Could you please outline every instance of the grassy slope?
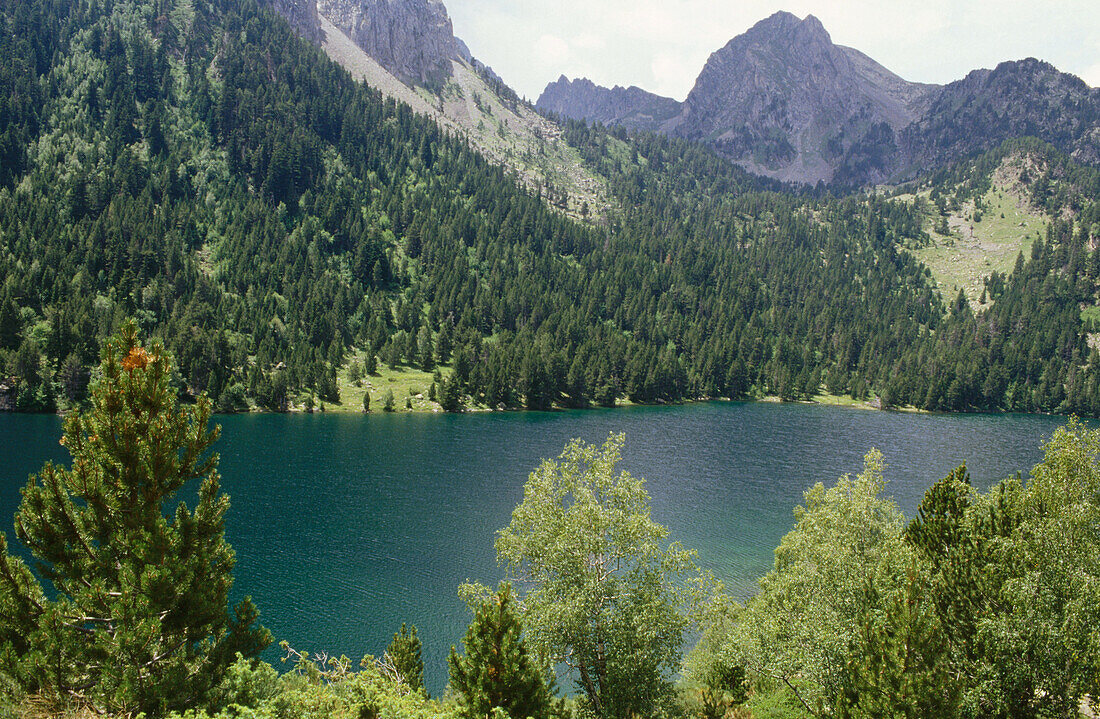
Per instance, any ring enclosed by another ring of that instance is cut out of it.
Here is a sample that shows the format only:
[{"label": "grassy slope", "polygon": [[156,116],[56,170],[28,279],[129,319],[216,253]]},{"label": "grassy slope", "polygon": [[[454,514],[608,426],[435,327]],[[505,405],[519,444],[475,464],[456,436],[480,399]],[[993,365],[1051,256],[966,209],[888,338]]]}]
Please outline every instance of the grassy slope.
[{"label": "grassy slope", "polygon": [[[952,300],[962,287],[974,308],[978,309],[984,281],[994,270],[1007,275],[1013,269],[1017,256],[1022,252],[1027,256],[1034,241],[1045,235],[1049,219],[1029,204],[1020,180],[1024,160],[1010,157],[994,172],[991,187],[982,198],[983,211],[980,221],[974,221],[974,203],[970,200],[948,214],[949,233],[945,235],[934,231],[939,214],[930,203],[924,227],[933,241],[925,247],[907,249],[930,269],[937,284],[945,299]],[[930,190],[924,189],[917,194],[928,200]]]}]

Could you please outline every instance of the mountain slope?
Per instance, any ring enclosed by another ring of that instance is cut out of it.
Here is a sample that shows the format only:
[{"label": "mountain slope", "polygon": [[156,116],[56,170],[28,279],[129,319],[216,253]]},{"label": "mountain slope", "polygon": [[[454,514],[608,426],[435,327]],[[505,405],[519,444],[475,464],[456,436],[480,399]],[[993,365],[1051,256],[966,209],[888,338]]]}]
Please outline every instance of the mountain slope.
[{"label": "mountain slope", "polygon": [[[787,180],[810,182],[831,180],[835,170],[856,153],[884,153],[891,144],[893,131],[909,124],[930,87],[908,83],[857,52],[836,46],[818,20],[811,15],[801,20],[788,13],[778,13],[761,22],[711,55],[685,101],[682,113],[669,127],[674,135],[713,144],[722,153],[755,172]],[[869,168],[872,173],[883,173],[884,168]]]},{"label": "mountain slope", "polygon": [[[1,138],[22,137],[0,187],[0,364],[20,410],[46,410],[81,402],[98,344],[127,316],[164,341],[180,364],[179,392],[208,392],[223,410],[341,403],[338,379],[349,359],[417,371],[418,383],[440,367],[436,396],[489,408],[613,405],[619,400],[670,402],[698,396],[812,398],[822,390],[929,408],[1100,412],[1100,356],[1091,356],[1081,314],[1097,297],[1096,204],[1081,199],[1013,271],[986,312],[940,300],[925,267],[900,247],[924,242],[923,210],[910,200],[791,193],[752,177],[703,147],[677,139],[568,122],[561,138],[585,165],[598,169],[621,206],[607,227],[569,220],[511,174],[486,160],[465,138],[360,82],[253,0],[225,0],[173,8],[165,20],[142,2],[76,7],[63,0],[36,0],[28,5],[0,4],[0,45],[5,57]],[[1086,199],[1100,194],[1095,178],[1068,161],[1050,166],[1074,179]],[[450,83],[453,102],[478,107],[471,87]]]},{"label": "mountain slope", "polygon": [[327,55],[359,79],[397,101],[406,103],[416,112],[430,117],[444,129],[468,140],[488,160],[514,172],[521,181],[567,215],[588,218],[604,217],[613,204],[604,180],[584,165],[575,151],[562,141],[560,128],[515,98],[502,97],[498,86],[476,61],[452,58],[449,78],[435,91],[422,86],[409,86],[394,76],[322,15],[321,22],[324,33],[323,48]]},{"label": "mountain slope", "polygon": [[428,116],[448,130],[467,139],[489,160],[513,171],[521,181],[570,217],[606,221],[614,203],[607,193],[606,180],[593,173],[560,138],[560,128],[517,97],[490,68],[475,59],[463,42],[454,36],[445,6],[436,0],[306,0],[280,0],[276,10],[293,20],[311,5],[318,16],[318,34],[324,52],[370,86]]},{"label": "mountain slope", "polygon": [[903,131],[900,140],[907,161],[914,167],[936,167],[979,150],[992,149],[1005,140],[1016,137],[1033,136],[1051,144],[1080,162],[1094,164],[1100,161],[1100,88],[1090,88],[1076,76],[1060,72],[1050,64],[1033,59],[1002,63],[993,70],[975,70],[961,80],[945,86],[934,97],[927,111]]}]

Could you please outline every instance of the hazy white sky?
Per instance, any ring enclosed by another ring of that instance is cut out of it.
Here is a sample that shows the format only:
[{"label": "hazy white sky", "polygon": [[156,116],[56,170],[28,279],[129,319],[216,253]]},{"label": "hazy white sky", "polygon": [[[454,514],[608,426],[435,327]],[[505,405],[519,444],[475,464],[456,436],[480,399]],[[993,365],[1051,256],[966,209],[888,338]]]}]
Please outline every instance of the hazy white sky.
[{"label": "hazy white sky", "polygon": [[465,40],[474,55],[494,68],[510,86],[533,101],[557,76],[586,77],[601,85],[634,85],[683,100],[710,53],[780,8],[802,17],[811,13],[820,19],[836,43],[857,48],[907,80],[944,83],[959,79],[972,69],[995,66],[998,62],[1036,56],[1081,77],[1092,86],[1100,86],[1100,0],[791,0],[781,3],[763,0],[445,0],[457,36]]}]

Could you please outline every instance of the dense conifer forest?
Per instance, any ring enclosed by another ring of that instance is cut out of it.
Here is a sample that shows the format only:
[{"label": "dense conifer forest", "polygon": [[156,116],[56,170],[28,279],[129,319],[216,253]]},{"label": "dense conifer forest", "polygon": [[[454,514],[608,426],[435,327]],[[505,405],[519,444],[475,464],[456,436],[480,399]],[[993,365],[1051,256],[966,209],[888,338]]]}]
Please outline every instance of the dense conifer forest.
[{"label": "dense conifer forest", "polygon": [[567,122],[564,135],[607,182],[618,202],[605,223],[569,221],[457,138],[350,77],[277,18],[248,0],[125,2],[110,0],[3,0],[0,90],[0,358],[14,406],[22,411],[52,411],[82,402],[100,343],[128,316],[166,344],[178,361],[177,388],[185,395],[209,394],[220,412],[256,406],[281,411],[302,394],[338,402],[337,374],[353,350],[391,365],[441,370],[445,409],[614,405],[616,401],[663,402],[705,397],[808,399],[823,392],[933,410],[999,409],[1100,414],[1099,357],[1090,348],[1081,311],[1096,302],[1097,175],[1035,142],[1014,143],[927,181],[977,187],[1003,152],[1029,152],[1047,171],[1032,184],[1036,203],[1057,219],[1009,275],[993,277],[981,311],[934,288],[928,270],[902,248],[925,242],[921,204],[879,195],[830,196],[825,190],[798,191],[752,177],[699,147],[661,137]]}]

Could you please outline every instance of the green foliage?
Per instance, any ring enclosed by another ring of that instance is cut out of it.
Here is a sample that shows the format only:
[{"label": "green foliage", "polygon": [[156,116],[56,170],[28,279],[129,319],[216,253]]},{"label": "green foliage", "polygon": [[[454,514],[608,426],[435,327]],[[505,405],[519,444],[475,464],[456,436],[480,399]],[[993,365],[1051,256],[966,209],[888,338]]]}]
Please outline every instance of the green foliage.
[{"label": "green foliage", "polygon": [[424,686],[423,680],[424,668],[423,661],[421,657],[421,643],[417,635],[417,630],[415,625],[408,627],[403,623],[400,629],[394,636],[386,651],[401,679],[414,691],[422,690]]},{"label": "green foliage", "polygon": [[756,675],[750,709],[778,690],[797,700],[807,715],[850,717],[1020,717],[1075,716],[1082,701],[1100,691],[1100,617],[1095,600],[1100,581],[1100,434],[1073,419],[1046,443],[1044,460],[1034,468],[1026,486],[1018,479],[1006,479],[984,494],[973,491],[964,466],[929,488],[914,518],[904,530],[897,509],[879,496],[883,488],[881,456],[869,453],[864,473],[854,481],[845,478],[827,491],[819,485],[806,493],[806,508],[797,510],[798,523],[776,551],[776,568],[761,580],[761,592],[742,609],[727,601],[714,604],[703,637],[687,662],[688,676],[702,683],[722,669],[743,665]]},{"label": "green foliage", "polygon": [[440,388],[438,392],[440,405],[445,412],[464,412],[465,406],[461,383],[453,376],[440,381]]},{"label": "green foliage", "polygon": [[[226,611],[234,556],[223,535],[228,498],[220,493],[216,455],[207,454],[219,431],[207,429],[212,405],[204,396],[192,407],[181,407],[169,384],[171,364],[162,345],[139,346],[135,324],[129,323],[107,343],[89,411],[72,413],[66,418],[63,442],[73,457],[69,469],[48,463],[27,483],[15,523],[15,535],[34,556],[33,568],[50,586],[45,591],[21,561],[10,556],[0,534],[0,651],[13,674],[52,694],[78,697],[103,710],[122,712],[157,712],[201,703],[238,653],[253,657],[271,641],[268,632],[253,626],[258,613],[248,598],[237,605],[233,617]],[[181,502],[170,512],[170,503],[180,491],[198,482],[198,498],[193,511]]]},{"label": "green foliage", "polygon": [[1100,607],[1095,600],[1100,594],[1100,433],[1072,419],[1066,427],[1058,429],[1046,446],[1043,461],[1032,470],[1025,492],[1021,520],[1008,539],[998,568],[1004,577],[995,618],[981,624],[981,641],[987,647],[988,667],[980,690],[996,710],[1020,716],[1073,713],[1083,697],[1100,693]]},{"label": "green foliage", "polygon": [[366,657],[357,671],[351,671],[350,661],[343,657],[334,659],[324,655],[308,656],[288,649],[288,659],[294,658],[293,670],[280,674],[268,664],[238,658],[215,693],[216,702],[210,709],[192,709],[170,715],[172,719],[317,719],[321,717],[336,719],[364,719],[384,717],[388,719],[459,719],[452,706],[427,699],[422,692],[411,691],[406,683],[387,673],[385,666]]},{"label": "green foliage", "polygon": [[855,479],[845,476],[827,490],[820,482],[805,493],[805,506],[795,509],[796,525],[775,551],[775,568],[760,580],[760,594],[733,616],[712,618],[708,624],[706,648],[718,654],[714,662],[719,666],[741,666],[786,685],[815,715],[825,714],[846,685],[850,641],[864,622],[868,597],[890,596],[902,584],[908,552],[901,538],[902,517],[894,503],[881,497],[884,487],[882,454],[873,450],[866,456],[864,470]]},{"label": "green foliage", "polygon": [[693,562],[693,553],[674,543],[666,544],[668,530],[649,519],[649,497],[642,481],[625,472],[616,472],[624,437],[612,434],[600,448],[575,440],[569,443],[557,461],[545,460],[526,482],[523,501],[513,512],[511,523],[497,535],[497,558],[526,590],[523,595],[524,621],[534,651],[555,662],[563,662],[572,669],[590,710],[601,717],[656,716],[670,707],[674,696],[670,677],[679,667],[683,638],[689,622],[685,612],[699,602],[706,586]]},{"label": "green foliage", "polygon": [[497,707],[513,719],[544,719],[550,715],[552,699],[545,677],[546,671],[540,667],[524,641],[518,611],[510,584],[504,582],[495,593],[482,599],[474,608],[474,617],[463,640],[464,655],[458,655],[453,646],[448,659],[452,689],[458,696],[462,716],[471,719],[490,716]]},{"label": "green foliage", "polygon": [[835,715],[843,719],[884,719],[888,717],[919,719],[930,717],[948,719],[959,715],[962,687],[949,660],[950,647],[920,577],[913,566],[909,572],[904,585],[883,598],[873,584],[868,584],[868,595],[863,602],[863,612],[858,633],[852,639],[848,657],[847,672]]},{"label": "green foliage", "polygon": [[0,8],[5,65],[0,78],[0,324],[0,362],[15,381],[17,409],[40,412],[82,400],[79,373],[95,362],[94,347],[130,315],[174,352],[186,393],[208,392],[220,410],[240,409],[239,387],[254,406],[281,412],[307,391],[329,404],[339,400],[334,373],[349,351],[365,352],[368,374],[378,361],[427,369],[454,356],[462,396],[484,407],[613,406],[618,399],[665,403],[703,396],[812,398],[825,376],[859,396],[870,390],[889,404],[948,410],[976,408],[1100,413],[1100,362],[1091,362],[1079,311],[1094,303],[1100,264],[1084,230],[1097,222],[1095,179],[1064,159],[1036,186],[1037,201],[1070,210],[1018,269],[982,316],[951,314],[920,264],[897,245],[923,243],[922,211],[906,202],[874,197],[794,194],[777,183],[753,178],[708,150],[671,138],[564,123],[569,149],[609,183],[619,206],[605,227],[574,223],[553,209],[562,191],[548,186],[533,194],[440,127],[352,79],[278,19],[246,0],[183,4],[166,13],[141,3],[82,6],[39,0]]}]

